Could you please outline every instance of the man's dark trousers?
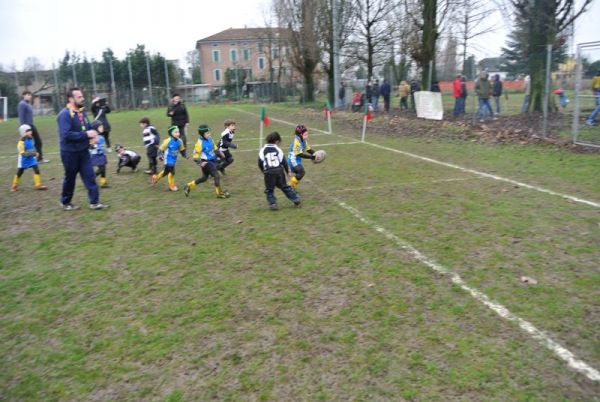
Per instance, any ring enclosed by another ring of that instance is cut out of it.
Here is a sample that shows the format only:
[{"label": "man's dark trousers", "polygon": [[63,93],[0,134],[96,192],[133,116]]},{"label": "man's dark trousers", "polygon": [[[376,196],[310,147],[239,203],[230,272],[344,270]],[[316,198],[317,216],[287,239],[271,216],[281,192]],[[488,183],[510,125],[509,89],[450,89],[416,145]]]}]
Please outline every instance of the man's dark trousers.
[{"label": "man's dark trousers", "polygon": [[78,152],[61,152],[61,157],[65,171],[61,200],[62,205],[71,203],[74,191],[77,173],[79,173],[88,191],[88,197],[91,205],[99,203],[99,191],[97,186],[89,152],[86,150]]}]

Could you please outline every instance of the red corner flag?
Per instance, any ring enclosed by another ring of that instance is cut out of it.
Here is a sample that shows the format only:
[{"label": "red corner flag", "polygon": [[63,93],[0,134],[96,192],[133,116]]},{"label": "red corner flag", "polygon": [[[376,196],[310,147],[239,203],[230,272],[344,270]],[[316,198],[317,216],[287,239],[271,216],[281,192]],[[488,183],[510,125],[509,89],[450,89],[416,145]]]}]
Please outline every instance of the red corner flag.
[{"label": "red corner flag", "polygon": [[365,106],[365,117],[367,121],[368,122],[370,122],[372,119],[373,121],[373,114],[372,107],[367,103]]},{"label": "red corner flag", "polygon": [[325,107],[324,113],[325,119],[326,119],[330,118],[332,114],[330,102],[327,100]]},{"label": "red corner flag", "polygon": [[270,121],[267,115],[266,108],[264,107],[262,107],[261,114],[261,120],[266,128],[270,123]]}]

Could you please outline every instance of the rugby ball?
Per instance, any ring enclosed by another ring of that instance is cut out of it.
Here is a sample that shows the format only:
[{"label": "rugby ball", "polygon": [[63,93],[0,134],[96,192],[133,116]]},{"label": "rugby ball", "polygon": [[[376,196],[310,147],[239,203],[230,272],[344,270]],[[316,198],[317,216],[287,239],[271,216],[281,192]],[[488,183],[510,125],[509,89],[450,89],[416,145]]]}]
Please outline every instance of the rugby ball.
[{"label": "rugby ball", "polygon": [[323,150],[318,150],[313,154],[315,155],[315,159],[312,161],[315,163],[320,163],[324,161],[326,157],[327,153]]}]

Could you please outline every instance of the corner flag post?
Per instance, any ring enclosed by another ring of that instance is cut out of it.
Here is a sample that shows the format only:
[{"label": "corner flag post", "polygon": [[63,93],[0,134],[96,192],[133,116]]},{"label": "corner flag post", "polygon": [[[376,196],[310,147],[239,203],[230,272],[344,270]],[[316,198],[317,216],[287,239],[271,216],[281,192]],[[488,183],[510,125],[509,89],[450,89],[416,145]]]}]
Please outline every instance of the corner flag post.
[{"label": "corner flag post", "polygon": [[261,111],[260,130],[259,146],[259,150],[262,149],[263,129],[263,127],[268,127],[270,121],[267,115],[266,108],[267,107],[262,107]]}]

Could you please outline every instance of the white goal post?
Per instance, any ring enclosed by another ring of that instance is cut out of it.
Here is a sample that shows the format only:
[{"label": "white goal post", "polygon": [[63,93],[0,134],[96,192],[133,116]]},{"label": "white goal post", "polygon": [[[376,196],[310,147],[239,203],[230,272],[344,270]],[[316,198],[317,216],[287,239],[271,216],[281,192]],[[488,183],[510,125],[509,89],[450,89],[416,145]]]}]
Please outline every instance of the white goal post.
[{"label": "white goal post", "polygon": [[0,123],[8,120],[8,101],[7,97],[1,97],[0,95]]}]

